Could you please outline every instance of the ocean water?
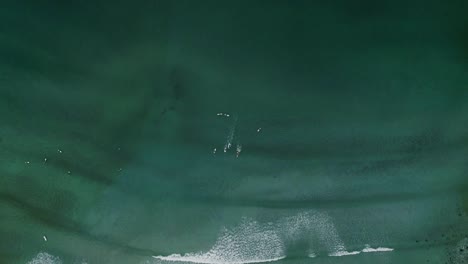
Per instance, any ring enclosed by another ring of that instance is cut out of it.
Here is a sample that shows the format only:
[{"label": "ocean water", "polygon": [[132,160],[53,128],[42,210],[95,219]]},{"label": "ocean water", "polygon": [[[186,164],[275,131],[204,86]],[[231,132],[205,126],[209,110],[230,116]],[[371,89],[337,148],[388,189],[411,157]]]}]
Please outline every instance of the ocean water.
[{"label": "ocean water", "polygon": [[468,4],[464,1],[208,1],[33,1],[4,1],[0,2],[0,264],[141,264],[348,263],[468,263]]}]

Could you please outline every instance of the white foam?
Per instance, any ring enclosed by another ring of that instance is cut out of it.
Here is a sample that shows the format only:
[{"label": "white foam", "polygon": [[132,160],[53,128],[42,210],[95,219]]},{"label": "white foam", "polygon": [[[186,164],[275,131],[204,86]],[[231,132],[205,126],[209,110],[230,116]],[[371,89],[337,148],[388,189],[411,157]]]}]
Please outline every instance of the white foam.
[{"label": "white foam", "polygon": [[343,243],[330,216],[325,213],[312,210],[310,211],[302,212],[293,216],[282,218],[279,222],[279,228],[285,235],[287,240],[293,241],[302,235],[306,235],[319,240],[321,244],[329,250],[341,250],[344,248]]},{"label": "white foam", "polygon": [[175,261],[212,264],[236,264],[255,263],[270,262],[279,260],[285,258],[284,247],[283,243],[275,230],[271,228],[273,225],[261,225],[254,221],[249,221],[244,219],[238,227],[229,230],[225,228],[222,231],[220,236],[210,250],[206,252],[179,254],[172,254],[168,256],[152,256],[156,259],[168,261]]},{"label": "white foam", "polygon": [[272,223],[260,224],[256,221],[243,218],[240,225],[231,229],[223,228],[218,238],[212,247],[207,251],[203,251],[194,253],[178,254],[173,254],[165,256],[151,256],[155,259],[162,261],[170,261],[209,264],[241,264],[271,262],[280,260],[286,258],[286,251],[285,244],[293,243],[299,239],[309,239],[312,245],[318,246],[318,248],[313,247],[307,252],[309,258],[313,258],[317,257],[316,250],[325,249],[329,257],[338,257],[356,255],[361,253],[382,252],[389,252],[395,250],[391,248],[381,247],[373,248],[366,244],[364,249],[356,251],[347,251],[345,244],[341,239],[337,230],[335,227],[331,218],[328,214],[312,210],[287,217],[280,218],[275,224]]},{"label": "white foam", "polygon": [[35,258],[34,258],[26,264],[62,264],[62,262],[60,258],[52,255],[45,252],[41,252],[37,254]]},{"label": "white foam", "polygon": [[206,254],[189,254],[182,255],[178,254],[174,254],[167,256],[152,256],[153,258],[161,260],[170,261],[189,262],[193,263],[214,264],[237,264],[258,263],[271,262],[280,260],[285,258],[285,256],[275,258],[265,259],[248,260],[242,261],[231,261],[219,260],[208,257]]},{"label": "white foam", "polygon": [[362,253],[382,252],[389,252],[394,250],[393,248],[389,248],[383,247],[372,248],[368,245],[366,245],[364,249],[360,251],[355,251],[349,252],[345,250],[341,250],[336,252],[331,253],[328,255],[334,257],[341,256],[356,255]]},{"label": "white foam", "polygon": [[362,251],[363,253],[380,252],[387,252],[395,250],[392,248],[380,247],[376,248],[372,248],[368,245],[366,245],[366,246]]},{"label": "white foam", "polygon": [[339,251],[331,253],[330,252],[329,256],[336,257],[346,256],[351,255],[356,255],[361,253],[361,251],[350,251],[352,252],[344,251]]}]

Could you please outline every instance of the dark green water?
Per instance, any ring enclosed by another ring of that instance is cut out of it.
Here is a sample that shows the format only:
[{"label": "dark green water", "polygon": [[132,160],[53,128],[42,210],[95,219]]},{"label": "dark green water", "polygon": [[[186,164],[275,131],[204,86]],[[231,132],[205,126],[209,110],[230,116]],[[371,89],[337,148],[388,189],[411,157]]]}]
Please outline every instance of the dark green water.
[{"label": "dark green water", "polygon": [[279,263],[468,263],[468,2],[462,1],[155,1],[1,1],[0,13],[0,263],[71,263],[154,264],[187,263],[235,264],[272,261]]}]

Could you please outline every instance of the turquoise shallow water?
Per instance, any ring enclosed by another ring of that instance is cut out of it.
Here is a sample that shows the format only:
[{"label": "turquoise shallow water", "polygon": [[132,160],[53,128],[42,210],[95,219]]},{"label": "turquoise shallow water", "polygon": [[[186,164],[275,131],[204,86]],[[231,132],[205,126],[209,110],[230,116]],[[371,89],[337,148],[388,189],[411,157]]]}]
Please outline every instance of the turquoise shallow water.
[{"label": "turquoise shallow water", "polygon": [[0,263],[124,263],[187,263],[234,264],[264,262],[287,263],[468,263],[468,136],[468,69],[467,4],[462,1],[441,2],[365,1],[182,1],[97,1],[86,3],[5,1],[0,4],[0,226]]}]

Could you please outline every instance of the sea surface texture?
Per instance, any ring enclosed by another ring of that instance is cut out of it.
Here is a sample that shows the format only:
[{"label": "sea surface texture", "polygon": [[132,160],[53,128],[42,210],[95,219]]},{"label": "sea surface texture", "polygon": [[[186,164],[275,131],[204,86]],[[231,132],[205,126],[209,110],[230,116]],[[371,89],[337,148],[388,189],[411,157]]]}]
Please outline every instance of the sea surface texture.
[{"label": "sea surface texture", "polygon": [[0,264],[236,264],[259,263],[296,264],[423,264],[468,264],[468,1],[384,1],[260,0],[40,1],[0,0]]}]

